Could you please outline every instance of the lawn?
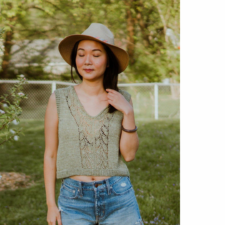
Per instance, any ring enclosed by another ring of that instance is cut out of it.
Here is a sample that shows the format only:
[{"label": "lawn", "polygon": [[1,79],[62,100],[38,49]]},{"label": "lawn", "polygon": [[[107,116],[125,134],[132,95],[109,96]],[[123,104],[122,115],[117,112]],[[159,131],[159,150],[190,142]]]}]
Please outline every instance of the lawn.
[{"label": "lawn", "polygon": [[[180,224],[180,128],[180,119],[170,119],[172,120],[147,121],[136,121],[140,143],[135,160],[126,163],[130,171],[131,179],[140,209],[144,224],[159,224],[176,225]],[[20,172],[31,176],[35,183],[32,187],[13,190],[0,191],[0,225],[42,225],[47,224],[46,219],[47,212],[43,174],[44,138],[44,121],[32,121],[21,120],[20,125],[23,129],[25,136],[21,135],[18,141],[8,142],[0,147],[0,171],[5,172]],[[59,189],[61,184],[61,180],[56,180],[56,201],[59,194]],[[11,125],[12,128],[17,125]]]}]

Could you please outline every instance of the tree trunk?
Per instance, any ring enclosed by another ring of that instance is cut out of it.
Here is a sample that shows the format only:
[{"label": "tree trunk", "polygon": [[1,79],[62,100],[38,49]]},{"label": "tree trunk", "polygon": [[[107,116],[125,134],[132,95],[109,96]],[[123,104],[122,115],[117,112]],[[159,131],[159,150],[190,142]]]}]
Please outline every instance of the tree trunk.
[{"label": "tree trunk", "polygon": [[12,44],[13,35],[13,31],[7,31],[5,36],[4,47],[5,47],[4,52],[2,63],[2,70],[0,74],[1,78],[5,79],[9,77],[7,75],[9,63],[10,57],[10,53],[11,49],[13,42]]},{"label": "tree trunk", "polygon": [[128,34],[127,39],[127,51],[129,55],[130,66],[131,64],[132,66],[135,62],[134,55],[135,44],[135,41],[133,35],[134,37],[134,28],[135,22],[130,9],[132,6],[132,4],[133,0],[126,0],[125,3],[126,7],[126,11],[127,27]]},{"label": "tree trunk", "polygon": [[154,0],[158,11],[160,17],[163,25],[164,34],[165,38],[165,40],[168,44],[168,36],[166,34],[167,26],[166,21],[162,12],[160,8],[158,0]]},{"label": "tree trunk", "polygon": [[[139,25],[141,32],[143,40],[143,43],[145,47],[148,47],[152,46],[152,43],[150,42],[148,29],[147,28],[148,26],[146,22],[143,17],[143,15],[138,9],[138,7],[144,9],[143,2],[139,0],[134,0],[136,6],[135,9],[137,16],[137,24]],[[151,11],[151,9],[149,12],[150,15]]]}]

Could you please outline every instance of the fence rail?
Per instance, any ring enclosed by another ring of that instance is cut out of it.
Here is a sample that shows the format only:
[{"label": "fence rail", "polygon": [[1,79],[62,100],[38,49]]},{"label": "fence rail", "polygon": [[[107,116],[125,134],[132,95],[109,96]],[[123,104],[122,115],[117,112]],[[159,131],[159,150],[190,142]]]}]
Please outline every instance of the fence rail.
[{"label": "fence rail", "polygon": [[[180,118],[180,84],[172,83],[167,84],[163,83],[125,83],[127,84],[119,83],[118,87],[129,92],[131,95],[136,119],[141,120],[156,119],[154,120],[163,119],[176,118]],[[24,110],[20,118],[29,119],[44,119],[45,112],[49,97],[56,89],[66,87],[70,85],[77,85],[74,83],[69,82],[53,81],[43,81],[29,80],[27,84],[23,85],[23,90],[26,95],[27,93],[28,99],[21,100],[21,108]],[[0,80],[0,95],[7,93],[9,93],[9,89],[19,80]]]}]

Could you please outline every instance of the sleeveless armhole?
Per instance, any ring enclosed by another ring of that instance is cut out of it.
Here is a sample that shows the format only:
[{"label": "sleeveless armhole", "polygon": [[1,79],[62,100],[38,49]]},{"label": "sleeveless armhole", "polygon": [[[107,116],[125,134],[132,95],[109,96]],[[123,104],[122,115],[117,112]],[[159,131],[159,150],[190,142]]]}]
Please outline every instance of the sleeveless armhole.
[{"label": "sleeveless armhole", "polygon": [[128,102],[130,102],[131,96],[132,95],[128,92],[124,90],[120,89],[119,90],[119,91],[125,98]]},{"label": "sleeveless armhole", "polygon": [[58,117],[59,120],[60,118],[60,91],[59,90],[55,90],[54,92],[56,97],[56,102]]}]

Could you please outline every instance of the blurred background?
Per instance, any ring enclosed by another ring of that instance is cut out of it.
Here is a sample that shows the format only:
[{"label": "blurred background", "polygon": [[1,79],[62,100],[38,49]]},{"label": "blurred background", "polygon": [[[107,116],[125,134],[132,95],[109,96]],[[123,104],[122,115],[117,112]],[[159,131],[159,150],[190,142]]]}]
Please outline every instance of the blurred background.
[{"label": "blurred background", "polygon": [[[58,44],[65,37],[72,34],[80,34],[93,22],[104,23],[114,34],[115,44],[128,52],[130,59],[127,69],[119,75],[119,87],[129,92],[132,96],[136,121],[140,140],[140,146],[135,159],[127,164],[131,173],[131,178],[145,224],[164,224],[175,225],[179,224],[179,183],[180,163],[179,159],[180,111],[180,2],[176,0],[103,0],[86,1],[74,0],[0,0],[0,96],[7,94],[8,102],[0,101],[0,117],[1,127],[8,124],[8,130],[0,129],[0,199],[0,223],[9,225],[14,224],[47,224],[46,219],[47,210],[45,200],[45,193],[43,175],[44,133],[44,117],[46,108],[50,95],[55,89],[73,85],[70,73],[70,67],[62,58],[58,50]],[[18,82],[17,75],[23,75],[27,81],[22,91],[28,98],[21,99],[20,105],[22,112],[17,116],[10,110],[14,103],[15,96],[11,95],[12,89]],[[60,181],[56,181],[56,195],[59,194]],[[22,133],[15,132],[18,127],[22,128]],[[75,79],[78,84],[80,79],[76,74]]]}]

